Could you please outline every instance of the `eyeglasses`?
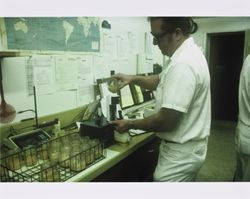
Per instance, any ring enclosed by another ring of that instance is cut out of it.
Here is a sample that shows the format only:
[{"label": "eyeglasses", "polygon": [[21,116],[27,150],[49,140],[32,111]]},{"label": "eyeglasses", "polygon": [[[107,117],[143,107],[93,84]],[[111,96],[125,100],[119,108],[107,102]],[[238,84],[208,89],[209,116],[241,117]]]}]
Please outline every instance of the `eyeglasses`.
[{"label": "eyeglasses", "polygon": [[156,34],[151,32],[151,33],[153,37],[153,44],[156,45],[159,43],[159,39],[166,35],[167,34],[172,33],[172,31],[171,30],[167,30],[167,31],[160,33]]}]

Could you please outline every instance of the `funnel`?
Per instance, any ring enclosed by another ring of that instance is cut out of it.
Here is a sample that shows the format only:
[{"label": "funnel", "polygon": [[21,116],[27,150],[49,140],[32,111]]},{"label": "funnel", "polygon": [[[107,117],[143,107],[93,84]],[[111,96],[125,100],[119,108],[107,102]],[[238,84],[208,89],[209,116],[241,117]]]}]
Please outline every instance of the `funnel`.
[{"label": "funnel", "polygon": [[2,76],[1,59],[0,62],[0,85],[1,97],[0,114],[0,123],[8,123],[12,122],[15,118],[16,116],[16,112],[15,108],[11,105],[7,103],[6,102],[4,96],[3,86],[2,81]]}]

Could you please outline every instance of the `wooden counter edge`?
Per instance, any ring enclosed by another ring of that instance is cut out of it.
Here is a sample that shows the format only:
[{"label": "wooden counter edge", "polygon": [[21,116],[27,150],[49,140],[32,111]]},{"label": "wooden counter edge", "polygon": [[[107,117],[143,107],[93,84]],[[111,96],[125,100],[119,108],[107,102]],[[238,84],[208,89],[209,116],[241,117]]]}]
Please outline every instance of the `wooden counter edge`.
[{"label": "wooden counter edge", "polygon": [[118,143],[107,148],[113,151],[117,151],[119,154],[114,157],[110,159],[106,159],[106,162],[105,162],[89,172],[85,172],[85,170],[81,172],[67,181],[68,182],[89,182],[97,177],[127,157],[138,149],[143,146],[155,137],[155,133],[148,133],[144,134],[132,137],[131,143],[126,145],[122,144],[122,145]]}]

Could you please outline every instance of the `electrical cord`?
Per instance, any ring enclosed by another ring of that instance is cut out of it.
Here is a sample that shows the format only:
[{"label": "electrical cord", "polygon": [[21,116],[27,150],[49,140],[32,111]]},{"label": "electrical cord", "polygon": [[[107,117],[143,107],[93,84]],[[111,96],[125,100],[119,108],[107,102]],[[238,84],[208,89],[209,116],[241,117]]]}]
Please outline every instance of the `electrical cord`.
[{"label": "electrical cord", "polygon": [[25,110],[17,112],[19,114],[30,111],[35,113],[35,110],[31,109],[26,109],[28,110]]},{"label": "electrical cord", "polygon": [[31,130],[34,130],[36,128],[33,126],[28,126],[18,129],[16,129],[12,126],[11,125],[9,131],[10,133],[8,136],[8,137],[19,134],[16,132],[20,132],[27,129],[32,128]]}]

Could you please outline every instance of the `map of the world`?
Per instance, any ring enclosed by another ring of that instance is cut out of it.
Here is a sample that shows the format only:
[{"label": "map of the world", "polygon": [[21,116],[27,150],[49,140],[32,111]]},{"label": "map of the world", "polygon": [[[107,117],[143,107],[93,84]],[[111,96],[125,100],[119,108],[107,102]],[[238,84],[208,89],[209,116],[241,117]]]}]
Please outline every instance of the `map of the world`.
[{"label": "map of the world", "polygon": [[42,50],[65,51],[88,52],[100,52],[100,22],[99,18],[91,17],[39,17],[15,18],[5,18],[5,24],[7,40],[7,46],[9,50]]}]

